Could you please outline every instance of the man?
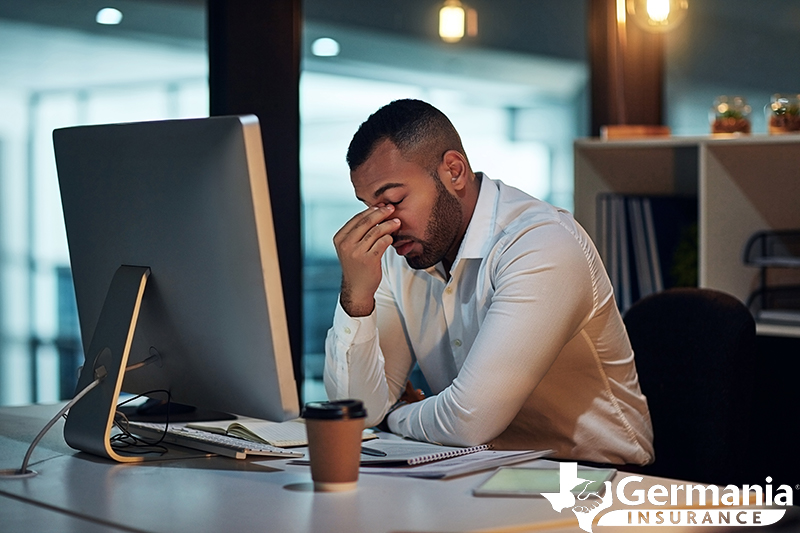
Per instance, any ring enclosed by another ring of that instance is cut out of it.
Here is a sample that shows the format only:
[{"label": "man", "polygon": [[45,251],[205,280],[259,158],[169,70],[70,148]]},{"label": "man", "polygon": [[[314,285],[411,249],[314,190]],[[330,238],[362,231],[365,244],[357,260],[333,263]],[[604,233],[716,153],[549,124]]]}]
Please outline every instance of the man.
[{"label": "man", "polygon": [[[479,173],[473,173],[456,130],[442,112],[419,100],[398,100],[380,109],[361,125],[351,142],[347,156],[356,197],[368,207],[345,224],[333,239],[344,274],[339,302],[326,342],[325,384],[329,398],[362,398],[368,410],[368,424],[385,423],[391,431],[414,439],[452,445],[473,445],[492,441],[497,448],[553,449],[558,458],[620,464],[645,464],[653,460],[652,431],[646,400],[640,390],[632,352],[604,267],[588,236],[571,215]],[[415,361],[435,395],[412,403],[398,402]]]}]

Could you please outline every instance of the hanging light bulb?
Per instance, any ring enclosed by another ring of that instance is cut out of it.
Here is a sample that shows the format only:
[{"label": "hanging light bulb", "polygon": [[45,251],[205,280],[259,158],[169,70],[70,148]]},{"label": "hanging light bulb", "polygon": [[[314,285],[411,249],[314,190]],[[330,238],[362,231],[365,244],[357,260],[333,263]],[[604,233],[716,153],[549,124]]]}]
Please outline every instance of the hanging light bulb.
[{"label": "hanging light bulb", "polygon": [[657,24],[662,24],[669,19],[670,10],[669,1],[667,0],[648,0],[646,8],[648,17],[650,20]]},{"label": "hanging light bulb", "polygon": [[466,12],[464,7],[459,0],[446,0],[439,12],[439,34],[443,41],[451,43],[458,42],[464,37],[465,33]]},{"label": "hanging light bulb", "polygon": [[635,23],[644,29],[651,32],[663,32],[671,30],[679,24],[686,16],[688,9],[688,0],[627,0],[627,9],[628,13]]}]

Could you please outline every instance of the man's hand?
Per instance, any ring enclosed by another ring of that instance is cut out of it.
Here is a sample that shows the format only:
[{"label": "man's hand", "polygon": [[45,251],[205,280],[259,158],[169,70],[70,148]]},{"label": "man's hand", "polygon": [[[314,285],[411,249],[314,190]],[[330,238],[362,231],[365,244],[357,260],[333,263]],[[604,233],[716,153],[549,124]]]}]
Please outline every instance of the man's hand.
[{"label": "man's hand", "polygon": [[368,209],[356,215],[337,232],[333,240],[342,269],[342,284],[340,298],[340,303],[347,314],[353,317],[369,316],[374,308],[374,295],[381,281],[381,257],[393,242],[392,233],[396,231],[400,224],[398,219],[387,219],[394,211],[394,205],[379,205]]},{"label": "man's hand", "polygon": [[421,401],[425,399],[425,393],[420,389],[414,389],[413,385],[410,380],[408,380],[404,390],[397,402],[393,405],[384,417],[384,418],[376,427],[382,431],[387,432],[391,432],[388,423],[389,415],[395,410],[401,406]]},{"label": "man's hand", "polygon": [[413,385],[409,379],[406,384],[405,390],[400,397],[399,400],[408,403],[414,403],[425,399],[425,393],[420,389],[414,389]]}]

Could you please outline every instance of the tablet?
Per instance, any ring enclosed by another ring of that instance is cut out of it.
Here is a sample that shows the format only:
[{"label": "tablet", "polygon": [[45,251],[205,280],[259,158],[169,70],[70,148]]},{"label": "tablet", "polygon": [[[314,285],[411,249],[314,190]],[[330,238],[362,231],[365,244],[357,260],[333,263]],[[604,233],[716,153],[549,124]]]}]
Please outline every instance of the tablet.
[{"label": "tablet", "polygon": [[[481,485],[473,490],[474,496],[539,496],[543,493],[560,493],[560,471],[558,465],[544,468],[518,467],[504,467],[499,469]],[[592,492],[602,495],[605,488],[604,482],[612,480],[617,471],[610,468],[595,468],[578,466],[577,474],[579,478],[590,480],[589,484],[583,483],[572,489],[573,494],[578,495],[582,492],[586,494]]]}]

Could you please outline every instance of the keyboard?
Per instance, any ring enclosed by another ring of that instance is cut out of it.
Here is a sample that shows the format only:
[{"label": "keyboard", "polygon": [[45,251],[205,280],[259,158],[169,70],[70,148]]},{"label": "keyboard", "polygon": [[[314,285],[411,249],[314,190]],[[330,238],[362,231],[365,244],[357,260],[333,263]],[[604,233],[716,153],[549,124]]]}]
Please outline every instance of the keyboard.
[{"label": "keyboard", "polygon": [[[164,442],[237,459],[244,459],[248,456],[262,456],[286,458],[297,458],[304,457],[304,453],[277,447],[267,444],[180,426],[169,426],[163,441]],[[129,430],[133,433],[149,438],[160,438],[164,433],[164,424],[141,422],[129,422]]]}]

